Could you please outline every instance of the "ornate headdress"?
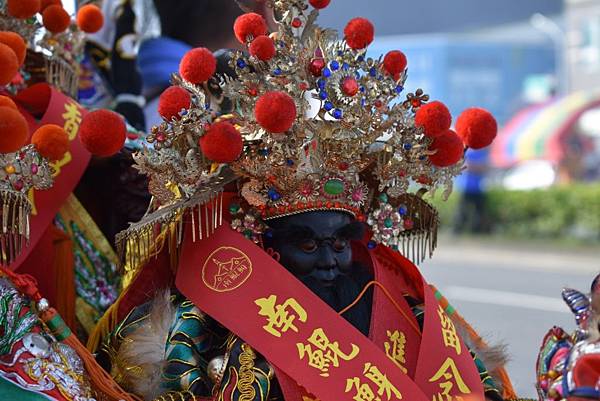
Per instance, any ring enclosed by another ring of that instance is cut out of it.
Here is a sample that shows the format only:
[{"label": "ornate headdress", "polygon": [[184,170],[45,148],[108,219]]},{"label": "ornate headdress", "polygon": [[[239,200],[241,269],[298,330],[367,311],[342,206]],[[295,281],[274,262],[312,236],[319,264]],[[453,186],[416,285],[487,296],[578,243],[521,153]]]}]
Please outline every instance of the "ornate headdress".
[{"label": "ornate headdress", "polygon": [[47,159],[41,156],[33,143],[21,148],[18,152],[0,154],[0,194],[1,208],[0,257],[0,264],[6,265],[11,263],[19,254],[29,238],[29,217],[31,213],[31,204],[27,196],[31,189],[41,190],[50,188],[53,183],[52,175],[53,171]]},{"label": "ornate headdress", "polygon": [[[278,30],[268,35],[266,21],[258,14],[248,13],[238,18],[233,29],[239,41],[248,46],[248,52],[237,51],[230,54],[229,67],[235,71],[235,77],[217,73],[213,78],[216,63],[208,49],[192,49],[182,60],[179,72],[161,98],[158,111],[166,121],[153,128],[148,140],[152,145],[136,156],[139,169],[150,176],[150,188],[162,207],[122,234],[119,239],[147,242],[156,221],[164,222],[190,209],[201,234],[210,233],[221,219],[202,212],[203,208],[217,214],[222,210],[218,194],[224,183],[239,177],[240,202],[231,206],[233,227],[258,242],[268,220],[308,211],[335,210],[347,212],[369,225],[373,233],[371,247],[379,243],[401,251],[419,263],[436,245],[437,212],[421,198],[422,194],[443,186],[446,197],[452,189],[452,181],[462,170],[465,145],[478,148],[488,145],[496,134],[496,123],[492,116],[482,109],[469,109],[457,122],[458,134],[450,129],[452,116],[441,102],[431,102],[421,90],[403,96],[407,75],[405,54],[394,50],[382,58],[368,57],[366,48],[373,41],[374,27],[364,18],[351,19],[344,31],[345,39],[340,41],[334,32],[314,25],[320,9],[330,1],[306,0],[272,0],[268,4],[274,8]],[[233,102],[231,114],[220,115],[208,90],[208,80],[218,82],[223,96]],[[207,201],[197,214],[193,209]]]},{"label": "ornate headdress", "polygon": [[103,17],[99,8],[93,5],[88,5],[81,8],[77,15],[77,24],[73,22],[70,15],[65,11],[60,3],[28,0],[0,0],[0,31],[10,31],[18,34],[26,41],[27,49],[27,56],[21,72],[23,83],[13,82],[14,91],[20,90],[22,85],[29,85],[39,82],[45,82],[56,87],[69,96],[76,98],[78,89],[79,75],[79,65],[83,58],[85,32],[92,33],[100,29],[103,23]]}]

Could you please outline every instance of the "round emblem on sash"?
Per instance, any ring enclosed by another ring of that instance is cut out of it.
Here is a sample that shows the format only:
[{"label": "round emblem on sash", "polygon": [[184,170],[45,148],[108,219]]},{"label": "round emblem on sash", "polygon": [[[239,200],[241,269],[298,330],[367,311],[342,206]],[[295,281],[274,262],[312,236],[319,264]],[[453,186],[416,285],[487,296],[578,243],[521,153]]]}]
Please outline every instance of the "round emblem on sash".
[{"label": "round emblem on sash", "polygon": [[249,257],[237,248],[229,247],[220,247],[211,253],[205,260],[202,270],[202,279],[206,286],[217,292],[226,292],[234,290],[241,286],[250,276],[252,272],[252,263]]}]

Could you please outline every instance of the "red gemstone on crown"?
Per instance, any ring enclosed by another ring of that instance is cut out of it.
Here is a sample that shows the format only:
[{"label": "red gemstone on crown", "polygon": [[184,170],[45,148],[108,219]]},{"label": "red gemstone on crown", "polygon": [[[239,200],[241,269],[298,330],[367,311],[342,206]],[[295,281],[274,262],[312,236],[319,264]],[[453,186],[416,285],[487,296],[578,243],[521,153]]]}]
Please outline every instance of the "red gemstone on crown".
[{"label": "red gemstone on crown", "polygon": [[347,96],[352,97],[358,93],[359,89],[358,83],[355,78],[349,77],[348,77],[343,80],[342,85],[342,89],[343,93]]},{"label": "red gemstone on crown", "polygon": [[300,28],[302,25],[302,21],[298,18],[294,18],[292,22],[292,26],[295,28]]},{"label": "red gemstone on crown", "polygon": [[313,76],[318,77],[321,75],[322,71],[326,64],[324,59],[321,58],[317,58],[312,60],[309,65],[309,70]]}]

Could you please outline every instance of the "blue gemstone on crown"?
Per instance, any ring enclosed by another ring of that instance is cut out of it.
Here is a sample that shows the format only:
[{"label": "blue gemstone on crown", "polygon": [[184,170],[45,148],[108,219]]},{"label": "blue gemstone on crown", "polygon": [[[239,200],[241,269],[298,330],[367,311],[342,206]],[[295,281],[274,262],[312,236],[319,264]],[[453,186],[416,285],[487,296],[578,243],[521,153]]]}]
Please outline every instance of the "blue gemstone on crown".
[{"label": "blue gemstone on crown", "polygon": [[271,188],[268,192],[269,199],[273,201],[277,201],[277,200],[281,199],[281,196],[275,188]]}]

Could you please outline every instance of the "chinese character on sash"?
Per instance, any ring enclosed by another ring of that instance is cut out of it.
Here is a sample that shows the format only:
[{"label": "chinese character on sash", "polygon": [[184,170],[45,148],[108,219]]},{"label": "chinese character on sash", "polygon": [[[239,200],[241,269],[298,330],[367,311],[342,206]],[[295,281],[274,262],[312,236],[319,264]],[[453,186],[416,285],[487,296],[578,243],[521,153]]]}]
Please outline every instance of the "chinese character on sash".
[{"label": "chinese character on sash", "polygon": [[456,331],[455,325],[452,321],[446,314],[443,308],[440,305],[438,308],[438,315],[439,315],[442,328],[442,333],[444,344],[447,348],[452,348],[456,351],[457,355],[460,355],[462,350],[460,340]]},{"label": "chinese character on sash", "polygon": [[397,330],[393,332],[388,330],[387,335],[390,341],[388,342],[384,342],[384,346],[386,355],[399,367],[402,372],[406,374],[407,370],[404,365],[406,363],[405,354],[406,337],[404,333]]},{"label": "chinese character on sash", "polygon": [[300,322],[306,322],[307,314],[303,307],[293,298],[289,298],[282,304],[277,304],[277,298],[274,294],[266,298],[257,299],[255,302],[260,308],[259,315],[267,317],[268,324],[262,327],[264,330],[276,337],[281,337],[281,334],[291,330],[298,332],[298,328],[294,324],[296,319]]},{"label": "chinese character on sash", "polygon": [[452,396],[452,392],[456,393],[455,387],[462,395],[470,394],[471,390],[466,384],[460,374],[453,359],[448,357],[439,369],[429,381],[431,383],[438,383],[441,391],[433,396],[433,401],[459,401],[463,400],[463,397],[457,396]]},{"label": "chinese character on sash", "polygon": [[356,401],[381,401],[402,400],[402,393],[390,382],[386,375],[381,372],[378,368],[370,363],[366,363],[363,372],[365,378],[371,381],[371,383],[362,382],[360,378],[356,377],[347,380],[345,392],[348,393],[354,388],[356,395],[352,398]]},{"label": "chinese character on sash", "polygon": [[71,141],[76,137],[79,129],[79,126],[82,120],[81,113],[79,109],[75,103],[70,102],[65,104],[65,111],[62,116],[65,121],[64,125],[64,129],[67,133]]},{"label": "chinese character on sash", "polygon": [[331,342],[326,335],[322,328],[316,328],[313,332],[310,338],[307,340],[308,344],[297,343],[300,360],[308,356],[308,365],[321,371],[321,376],[325,377],[329,377],[329,368],[331,364],[335,367],[339,367],[339,359],[347,361],[354,359],[359,354],[359,347],[351,343],[352,350],[347,354],[340,350],[340,347],[337,341]]}]

